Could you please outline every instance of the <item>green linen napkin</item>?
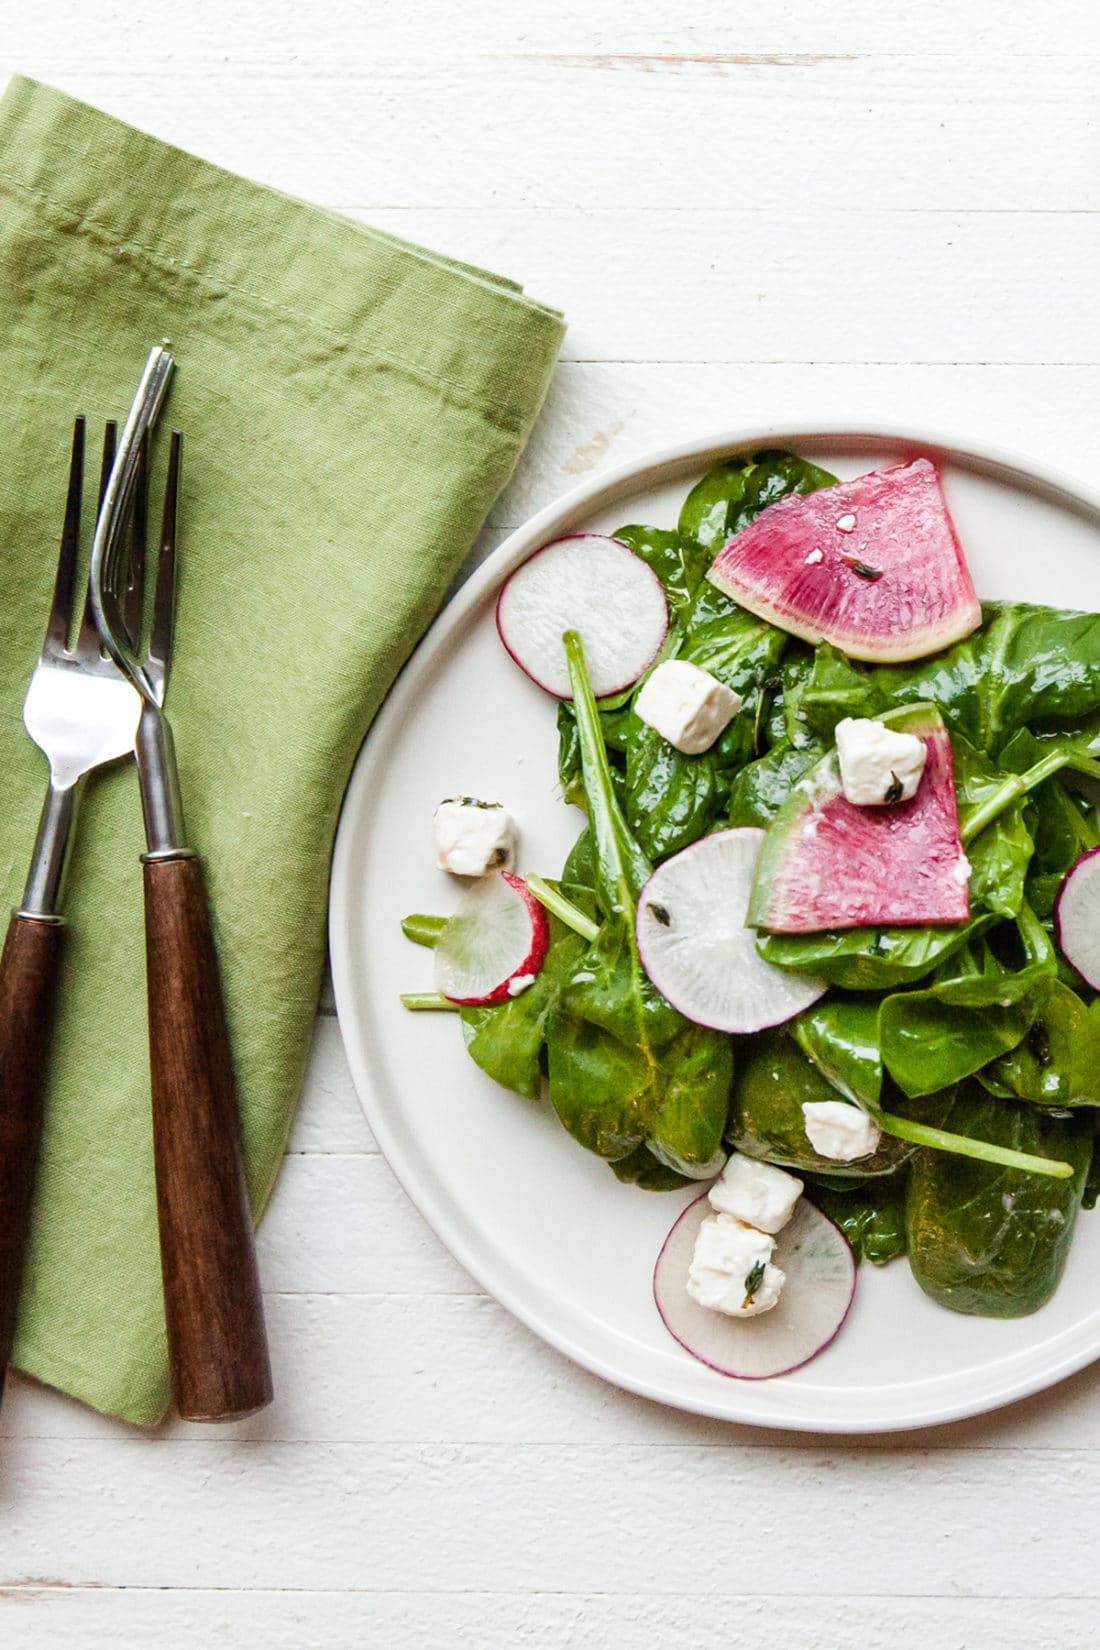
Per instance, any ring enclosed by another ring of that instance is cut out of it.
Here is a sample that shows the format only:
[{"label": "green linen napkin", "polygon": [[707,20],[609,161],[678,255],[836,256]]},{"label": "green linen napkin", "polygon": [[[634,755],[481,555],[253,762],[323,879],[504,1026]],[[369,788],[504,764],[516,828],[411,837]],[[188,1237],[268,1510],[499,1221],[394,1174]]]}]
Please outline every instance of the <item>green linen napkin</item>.
[{"label": "green linen napkin", "polygon": [[[303,1073],[323,958],[329,854],[345,779],[374,712],[438,605],[524,444],[542,401],[563,328],[559,314],[525,298],[518,287],[230,175],[42,85],[18,77],[0,102],[0,862],[7,907],[20,900],[43,792],[46,765],[21,728],[21,703],[45,627],[62,516],[72,417],[86,414],[93,444],[103,420],[124,415],[149,346],[167,336],[179,364],[162,424],[185,431],[177,655],[168,692],[190,839],[206,859],[237,1065],[251,1195],[258,1215],[272,1188]],[[168,1402],[149,1120],[140,863],[143,839],[135,772],[125,763],[88,784],[66,901],[69,922],[36,1208],[14,1362],[98,1408],[137,1422],[155,1422]]]}]

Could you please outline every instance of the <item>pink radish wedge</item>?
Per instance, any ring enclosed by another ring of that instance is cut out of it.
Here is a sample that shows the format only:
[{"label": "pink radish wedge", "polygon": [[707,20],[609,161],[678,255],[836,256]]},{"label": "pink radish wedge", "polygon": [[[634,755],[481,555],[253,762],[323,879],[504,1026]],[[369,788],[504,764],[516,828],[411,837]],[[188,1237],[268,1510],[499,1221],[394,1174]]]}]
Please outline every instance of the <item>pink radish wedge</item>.
[{"label": "pink radish wedge", "polygon": [[934,464],[922,459],[804,495],[792,494],[775,502],[727,542],[707,575],[718,588],[755,614],[812,643],[828,641],[852,658],[874,661],[907,660],[926,656],[970,634],[981,623],[981,611]]},{"label": "pink radish wedge", "polygon": [[474,883],[442,930],[434,950],[436,988],[450,1002],[466,1005],[486,1004],[506,1000],[527,988],[543,966],[550,934],[545,912],[521,878],[508,872],[492,872]]},{"label": "pink radish wedge", "polygon": [[756,862],[766,835],[763,830],[748,827],[726,830],[703,838],[661,864],[642,888],[636,911],[636,938],[642,965],[653,984],[687,1019],[719,1031],[745,1034],[784,1022],[814,1003],[827,989],[823,982],[776,968],[757,955],[754,930],[746,926],[746,915]]},{"label": "pink radish wedge", "polygon": [[887,713],[882,719],[891,729],[919,736],[926,748],[926,763],[918,790],[910,800],[874,807],[852,805],[844,795],[836,752],[829,753],[796,784],[772,822],[756,868],[748,910],[753,926],[772,933],[791,934],[884,925],[918,926],[965,921],[969,913],[967,880],[970,870],[960,840],[951,744],[947,730],[934,704],[917,704]]},{"label": "pink radish wedge", "polygon": [[852,1250],[838,1228],[810,1202],[801,1198],[788,1225],[778,1234],[773,1261],[787,1276],[777,1305],[758,1316],[737,1319],[697,1304],[687,1293],[687,1277],[700,1225],[713,1212],[705,1196],[688,1205],[669,1232],[656,1262],[653,1285],[656,1307],[667,1330],[688,1353],[721,1375],[753,1381],[791,1372],[809,1361],[832,1341],[846,1318],[854,1295],[856,1272]]},{"label": "pink radish wedge", "polygon": [[1060,948],[1073,968],[1095,991],[1100,989],[1100,848],[1093,848],[1081,855],[1066,874],[1057,895],[1054,907],[1055,937]]},{"label": "pink radish wedge", "polygon": [[608,697],[632,685],[654,660],[665,638],[669,618],[663,588],[653,571],[621,541],[594,533],[555,540],[535,553],[509,577],[498,598],[496,618],[501,641],[516,663],[537,685],[561,699],[572,697],[562,638],[564,631],[574,629],[581,634],[595,697]]}]

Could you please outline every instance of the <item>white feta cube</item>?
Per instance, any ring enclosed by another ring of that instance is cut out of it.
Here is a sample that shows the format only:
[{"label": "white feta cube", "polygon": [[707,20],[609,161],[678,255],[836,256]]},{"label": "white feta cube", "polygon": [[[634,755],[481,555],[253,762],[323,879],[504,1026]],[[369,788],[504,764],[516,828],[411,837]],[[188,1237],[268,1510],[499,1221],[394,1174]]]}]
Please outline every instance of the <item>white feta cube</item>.
[{"label": "white feta cube", "polygon": [[804,1126],[807,1139],[820,1156],[839,1162],[851,1162],[870,1156],[877,1150],[881,1137],[881,1130],[871,1117],[854,1105],[839,1100],[803,1103]]},{"label": "white feta cube", "polygon": [[844,718],[836,725],[835,736],[843,793],[850,803],[861,806],[894,803],[911,798],[916,792],[924,769],[927,753],[925,743],[917,736],[888,728],[878,720],[866,718]]},{"label": "white feta cube", "polygon": [[712,1207],[770,1234],[778,1233],[787,1223],[803,1190],[803,1182],[785,1170],[735,1152],[727,1162],[720,1178],[709,1189],[708,1198]]},{"label": "white feta cube", "polygon": [[635,705],[638,717],[684,754],[699,754],[709,749],[741,708],[742,698],[708,672],[689,662],[675,659],[662,662],[647,679],[638,695]]},{"label": "white feta cube", "polygon": [[511,869],[514,863],[518,837],[515,820],[500,803],[487,803],[468,796],[445,799],[435,810],[433,823],[437,862],[440,869],[465,877],[479,877],[492,870]]},{"label": "white feta cube", "polygon": [[724,1213],[707,1216],[700,1225],[688,1274],[687,1293],[701,1306],[735,1317],[750,1317],[771,1309],[776,1305],[786,1279],[782,1270],[770,1263],[775,1247],[774,1238]]}]

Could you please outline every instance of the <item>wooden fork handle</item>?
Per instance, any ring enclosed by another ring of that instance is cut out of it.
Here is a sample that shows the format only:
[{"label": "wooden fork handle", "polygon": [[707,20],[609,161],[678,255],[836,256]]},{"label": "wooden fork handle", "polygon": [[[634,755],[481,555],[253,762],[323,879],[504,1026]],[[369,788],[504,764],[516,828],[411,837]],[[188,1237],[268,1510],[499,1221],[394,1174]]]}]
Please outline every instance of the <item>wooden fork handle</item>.
[{"label": "wooden fork handle", "polygon": [[180,1416],[193,1420],[227,1420],[256,1411],[272,1401],[272,1386],[252,1226],[243,1170],[232,1063],[216,954],[211,932],[202,861],[195,855],[144,860],[144,885],[154,1149],[162,1271],[173,1395]]},{"label": "wooden fork handle", "polygon": [[18,912],[12,914],[0,960],[0,1396],[13,1343],[42,1130],[43,1097],[64,927],[58,918],[28,916]]}]

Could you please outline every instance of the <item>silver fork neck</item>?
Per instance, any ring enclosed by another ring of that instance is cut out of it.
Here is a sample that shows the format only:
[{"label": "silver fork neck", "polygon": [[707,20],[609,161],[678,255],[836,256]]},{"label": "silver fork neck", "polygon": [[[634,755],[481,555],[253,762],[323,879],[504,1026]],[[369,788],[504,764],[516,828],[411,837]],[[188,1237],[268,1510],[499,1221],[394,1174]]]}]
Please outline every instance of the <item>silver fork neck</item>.
[{"label": "silver fork neck", "polygon": [[147,858],[172,858],[186,855],[184,822],[173,740],[170,725],[157,706],[146,700],[140,719],[135,749],[147,846]]},{"label": "silver fork neck", "polygon": [[72,785],[63,788],[49,782],[42,811],[30,869],[19,914],[40,920],[57,921],[72,838],[72,825],[84,781],[82,776]]}]

